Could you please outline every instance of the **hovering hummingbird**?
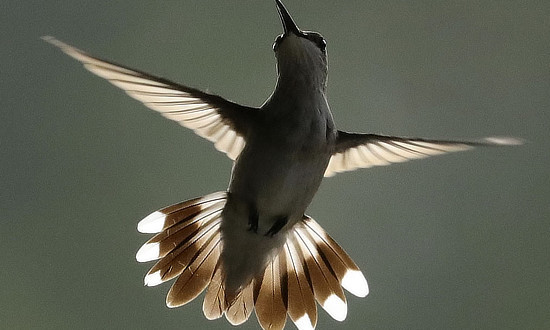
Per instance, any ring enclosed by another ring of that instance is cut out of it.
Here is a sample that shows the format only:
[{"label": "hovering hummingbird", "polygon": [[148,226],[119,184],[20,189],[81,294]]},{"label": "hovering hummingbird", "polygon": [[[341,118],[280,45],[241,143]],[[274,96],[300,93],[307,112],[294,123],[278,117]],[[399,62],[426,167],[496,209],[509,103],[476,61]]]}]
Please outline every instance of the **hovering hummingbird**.
[{"label": "hovering hummingbird", "polygon": [[169,307],[181,306],[193,300],[207,288],[202,308],[207,319],[216,319],[224,315],[231,324],[237,325],[246,321],[254,310],[263,329],[283,329],[288,315],[299,329],[314,329],[317,321],[316,302],[338,321],[346,319],[347,305],[343,289],[359,297],[365,297],[369,291],[366,279],[347,253],[325,232],[319,224],[305,213],[323,178],[340,172],[407,161],[450,152],[467,150],[476,146],[521,144],[519,140],[511,138],[487,138],[476,141],[447,141],[343,132],[336,129],[326,98],[327,65],[326,42],[319,33],[300,30],[280,0],[275,0],[284,31],[276,40],[273,47],[277,60],[278,78],[275,90],[260,108],[243,106],[214,95],[95,57],[49,36],[43,38],[83,64],[91,72],[106,79],[146,106],[190,129],[214,143],[216,148],[233,160],[234,164],[228,189],[166,207],[149,215],[138,223],[138,232],[156,234],[140,248],[136,255],[138,262],[158,260],[145,276],[145,285],[154,286],[176,278],[165,300]]}]

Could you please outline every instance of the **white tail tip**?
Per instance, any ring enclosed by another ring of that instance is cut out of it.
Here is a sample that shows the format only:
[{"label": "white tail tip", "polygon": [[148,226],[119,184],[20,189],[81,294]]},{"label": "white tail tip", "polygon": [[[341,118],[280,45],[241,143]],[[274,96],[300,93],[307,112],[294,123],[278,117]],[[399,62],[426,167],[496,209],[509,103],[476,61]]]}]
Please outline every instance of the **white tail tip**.
[{"label": "white tail tip", "polygon": [[160,274],[160,270],[150,274],[147,274],[144,279],[144,284],[151,287],[154,286],[161,284],[163,282],[161,277]]},{"label": "white tail tip", "polygon": [[307,314],[305,314],[294,322],[296,326],[299,330],[314,330],[315,328],[311,321],[311,320]]},{"label": "white tail tip", "polygon": [[358,297],[364,297],[368,295],[369,291],[368,285],[366,280],[364,276],[361,271],[357,270],[348,270],[344,276],[341,285],[348,291]]},{"label": "white tail tip", "polygon": [[136,254],[136,260],[139,262],[146,262],[158,259],[159,257],[160,251],[160,247],[159,243],[146,243],[140,248]]},{"label": "white tail tip", "polygon": [[139,232],[144,233],[158,233],[162,231],[165,223],[166,215],[160,212],[155,211],[143,219],[139,222],[137,228]]},{"label": "white tail tip", "polygon": [[332,318],[338,321],[344,321],[347,315],[347,303],[337,296],[333,294],[326,299],[322,304],[323,307]]}]

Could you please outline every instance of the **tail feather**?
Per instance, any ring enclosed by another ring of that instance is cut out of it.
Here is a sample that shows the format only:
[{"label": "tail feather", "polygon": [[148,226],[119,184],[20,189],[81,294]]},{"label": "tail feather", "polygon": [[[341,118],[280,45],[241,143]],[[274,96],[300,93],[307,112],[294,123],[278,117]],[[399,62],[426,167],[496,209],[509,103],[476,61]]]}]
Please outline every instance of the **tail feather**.
[{"label": "tail feather", "polygon": [[215,271],[207,290],[203,303],[203,312],[205,316],[208,320],[212,320],[217,319],[223,316],[227,309],[227,305],[225,297],[225,292],[223,284],[223,272],[222,268],[218,264]]},{"label": "tail feather", "polygon": [[288,314],[299,330],[306,329],[315,329],[317,318],[317,311],[314,296],[312,291],[303,266],[304,262],[303,257],[296,248],[294,237],[290,236],[285,245],[284,251],[286,257],[288,288]]},{"label": "tail feather", "polygon": [[177,277],[167,296],[166,302],[169,307],[182,306],[193,300],[208,287],[203,304],[203,313],[209,321],[224,316],[233,325],[243,324],[255,309],[258,321],[263,329],[284,329],[287,314],[299,329],[314,329],[317,321],[317,301],[335,320],[343,321],[347,313],[347,302],[342,288],[361,298],[368,294],[368,285],[360,270],[342,248],[311,218],[306,216],[289,232],[285,243],[268,263],[264,272],[252,280],[247,286],[235,293],[227,292],[224,284],[225,276],[220,257],[223,246],[223,239],[220,232],[221,214],[227,199],[227,193],[219,192],[173,205],[155,212],[143,219],[137,227],[140,232],[157,233],[139,249],[135,259],[142,262],[160,259],[149,271],[145,277],[145,285],[153,286]]},{"label": "tail feather", "polygon": [[168,307],[176,307],[184,305],[196,298],[207,287],[210,282],[220,255],[220,234],[218,233],[212,237],[200,253],[196,253],[194,260],[190,262],[181,273],[178,278],[172,286],[167,296],[166,303]]},{"label": "tail feather", "polygon": [[247,321],[251,314],[254,309],[254,294],[253,290],[254,286],[254,279],[245,288],[240,291],[238,295],[234,298],[227,298],[226,296],[226,301],[231,302],[225,314],[227,320],[233,325],[239,325]]},{"label": "tail feather", "polygon": [[[209,206],[202,211],[197,211],[190,216],[186,216],[183,220],[169,227],[155,236],[142,246],[135,257],[141,262],[160,259],[150,270],[145,277],[145,284],[149,286],[154,286],[178,276],[199,256],[201,252],[215,236],[218,244],[220,240],[219,229],[221,220],[220,215],[223,204],[216,207],[216,205]],[[219,254],[217,254],[215,261],[219,258]]]},{"label": "tail feather", "polygon": [[[185,217],[185,220],[172,225],[152,238],[144,244],[144,249],[149,249],[153,245],[158,252],[158,256],[150,253],[148,257],[158,259],[163,258],[168,254],[174,251],[176,247],[181,247],[187,245],[193,244],[193,240],[197,238],[205,229],[217,224],[220,222],[220,214],[223,208],[224,202],[218,202],[205,208],[190,207],[195,209],[193,213]],[[142,258],[147,258],[143,253]],[[187,214],[189,210],[184,210]]]},{"label": "tail feather", "polygon": [[283,329],[286,322],[287,308],[287,288],[285,284],[281,282],[286,271],[286,265],[281,266],[280,259],[285,258],[278,254],[267,266],[262,279],[261,283],[259,282],[258,294],[256,300],[255,307],[255,311],[258,321],[263,329],[269,330],[274,329]]},{"label": "tail feather", "polygon": [[205,196],[193,199],[172,205],[155,212],[146,217],[138,223],[138,231],[142,233],[159,233],[172,226],[185,221],[200,213],[209,206],[218,202],[225,203],[227,196],[227,192],[217,192]]},{"label": "tail feather", "polygon": [[325,263],[325,261],[315,245],[308,236],[305,228],[303,228],[303,224],[299,224],[293,233],[298,242],[305,260],[305,264],[310,280],[316,300],[335,320],[342,321],[346,318],[347,312],[347,308],[346,299],[338,280],[331,271],[330,266]]},{"label": "tail feather", "polygon": [[[163,256],[150,270],[147,276],[154,274],[160,274],[162,282],[165,282],[178,276],[199,256],[201,252],[215,236],[218,243],[220,240],[219,228],[221,220],[218,216],[204,223],[204,226],[194,233],[187,241],[178,244],[176,241],[172,242],[167,242],[168,246],[173,248],[173,250]],[[220,255],[217,255],[216,263]]]},{"label": "tail feather", "polygon": [[316,244],[318,251],[325,258],[338,279],[341,286],[351,293],[359,297],[365,297],[369,291],[367,282],[363,275],[357,266],[347,254],[313,219],[308,216],[304,216],[303,223],[307,229],[306,231]]}]

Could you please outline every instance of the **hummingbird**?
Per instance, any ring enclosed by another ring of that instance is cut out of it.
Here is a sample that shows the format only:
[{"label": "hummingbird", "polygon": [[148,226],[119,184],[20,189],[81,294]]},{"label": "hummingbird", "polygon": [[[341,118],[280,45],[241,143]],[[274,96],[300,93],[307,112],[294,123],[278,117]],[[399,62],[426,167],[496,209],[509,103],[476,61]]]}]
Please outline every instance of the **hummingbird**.
[{"label": "hummingbird", "polygon": [[314,219],[305,213],[323,179],[345,171],[386,165],[484,146],[519,145],[521,140],[508,137],[492,137],[469,141],[459,141],[413,138],[347,132],[336,129],[327,100],[327,58],[326,41],[319,33],[300,29],[280,0],[275,1],[284,32],[276,38],[273,48],[276,57],[278,77],[275,90],[261,107],[244,106],[223,98],[94,56],[49,36],[42,38],[83,64],[86,69],[105,79],[148,107],[213,142],[215,147],[234,161],[228,189],[165,207],[152,213],[138,223],[137,228],[140,233],[156,234],[137,251],[136,258],[139,262],[157,261],[144,278],[145,286],[155,286],[175,278],[165,300],[168,307],[182,306],[196,299],[204,290],[203,313],[210,320],[224,316],[233,326],[245,323],[253,310],[262,329],[283,329],[289,317],[299,329],[314,329],[317,322],[317,303],[336,321],[343,321],[348,313],[345,290],[358,297],[368,296],[369,288],[365,277],[351,258]]}]

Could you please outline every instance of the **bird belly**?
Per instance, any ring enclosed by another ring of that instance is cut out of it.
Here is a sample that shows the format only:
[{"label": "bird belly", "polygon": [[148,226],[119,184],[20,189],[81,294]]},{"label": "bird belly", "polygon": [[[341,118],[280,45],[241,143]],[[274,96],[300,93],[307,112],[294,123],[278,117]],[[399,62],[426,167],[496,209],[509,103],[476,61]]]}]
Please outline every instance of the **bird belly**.
[{"label": "bird belly", "polygon": [[330,157],[322,152],[311,154],[304,152],[287,153],[264,149],[250,150],[245,149],[234,166],[228,200],[223,212],[221,228],[223,247],[221,258],[226,272],[226,291],[236,291],[248,284],[251,279],[263,271],[266,265],[285,243],[288,232],[302,217],[318,188]]},{"label": "bird belly", "polygon": [[288,220],[299,221],[318,189],[328,162],[329,155],[321,151],[309,152],[302,151],[288,152],[283,152],[274,148],[268,149],[264,147],[257,150],[245,150],[234,166],[229,191],[232,196],[241,200],[257,210],[260,217],[260,226],[269,226],[274,218],[285,216],[293,218]]}]

